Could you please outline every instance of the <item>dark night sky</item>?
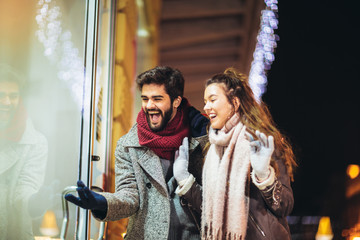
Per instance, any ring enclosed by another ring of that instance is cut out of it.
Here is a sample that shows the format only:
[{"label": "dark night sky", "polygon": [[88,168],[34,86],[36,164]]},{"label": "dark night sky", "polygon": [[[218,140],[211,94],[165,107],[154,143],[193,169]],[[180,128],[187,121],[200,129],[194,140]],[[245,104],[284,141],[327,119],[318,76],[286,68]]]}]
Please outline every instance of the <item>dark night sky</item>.
[{"label": "dark night sky", "polygon": [[354,5],[358,1],[309,1],[309,3],[302,1],[283,0],[279,2],[279,28],[276,32],[280,37],[275,55],[275,60],[269,73],[267,91],[262,98],[269,106],[275,121],[279,127],[290,139],[293,144],[299,166],[296,172],[295,181],[292,185],[294,190],[295,204],[293,215],[310,215],[314,216],[327,215],[340,219],[342,214],[345,201],[344,194],[345,190],[346,168],[349,163],[360,163],[360,101],[358,96],[360,76],[360,39],[358,35],[360,20],[359,8]]}]

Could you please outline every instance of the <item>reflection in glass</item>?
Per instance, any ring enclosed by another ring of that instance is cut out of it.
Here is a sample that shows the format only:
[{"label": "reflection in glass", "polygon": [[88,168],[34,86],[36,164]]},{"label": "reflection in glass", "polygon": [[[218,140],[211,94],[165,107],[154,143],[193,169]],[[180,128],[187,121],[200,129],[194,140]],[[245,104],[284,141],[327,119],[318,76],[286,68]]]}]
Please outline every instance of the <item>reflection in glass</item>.
[{"label": "reflection in glass", "polygon": [[42,214],[42,210],[34,206],[44,206],[47,202],[47,194],[41,186],[44,179],[48,148],[47,141],[43,134],[42,134],[35,129],[30,119],[24,106],[21,92],[23,80],[8,66],[4,65],[0,65],[0,207],[0,239],[32,239],[32,218]]},{"label": "reflection in glass", "polygon": [[[0,78],[0,240],[24,240],[53,235],[56,239],[60,236],[56,229],[61,229],[62,217],[61,193],[64,188],[73,184],[78,179],[81,136],[82,107],[84,83],[84,38],[86,1],[60,0],[31,1],[13,0],[11,1],[0,1],[0,63],[1,67]],[[70,218],[67,239],[74,239],[77,213],[75,206],[69,206]],[[49,231],[52,226],[54,231]]]}]

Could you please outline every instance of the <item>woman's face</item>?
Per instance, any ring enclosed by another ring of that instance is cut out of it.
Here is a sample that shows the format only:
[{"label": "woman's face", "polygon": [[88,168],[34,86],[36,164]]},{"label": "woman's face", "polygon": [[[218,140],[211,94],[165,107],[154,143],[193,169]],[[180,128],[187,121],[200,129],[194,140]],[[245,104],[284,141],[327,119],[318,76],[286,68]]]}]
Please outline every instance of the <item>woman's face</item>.
[{"label": "woman's face", "polygon": [[206,87],[204,94],[204,104],[205,102],[204,110],[210,118],[211,126],[214,129],[220,129],[224,126],[227,121],[234,113],[233,107],[228,100],[227,96],[225,94],[225,85],[221,83],[213,83]]}]

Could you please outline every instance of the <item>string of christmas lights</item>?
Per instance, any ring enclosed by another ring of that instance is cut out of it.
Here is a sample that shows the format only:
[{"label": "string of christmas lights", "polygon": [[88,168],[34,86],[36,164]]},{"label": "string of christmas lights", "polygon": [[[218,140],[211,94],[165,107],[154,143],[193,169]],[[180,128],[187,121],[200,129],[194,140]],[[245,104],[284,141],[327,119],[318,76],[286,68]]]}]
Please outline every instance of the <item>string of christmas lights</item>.
[{"label": "string of christmas lights", "polygon": [[[63,29],[62,24],[62,16],[61,7],[56,2],[56,0],[39,0],[37,5],[37,14],[35,18],[38,28],[35,34],[40,43],[44,46],[44,55],[51,63],[57,67],[57,77],[67,85],[71,92],[71,94],[79,108],[83,111],[85,109],[89,109],[89,105],[88,101],[83,101],[90,98],[84,95],[90,95],[89,87],[89,83],[85,82],[85,74],[84,61],[78,48],[74,44],[72,40],[72,34],[70,30]],[[100,88],[96,88],[97,90],[95,100],[97,103]],[[102,70],[98,68],[97,77],[99,78]]]},{"label": "string of christmas lights", "polygon": [[277,13],[278,9],[277,4],[277,0],[265,0],[266,7],[261,13],[261,18],[260,29],[257,38],[257,42],[255,50],[253,56],[254,57],[251,66],[249,77],[249,84],[253,91],[255,96],[258,101],[261,99],[262,95],[266,90],[267,80],[267,71],[270,70],[272,62],[275,60],[274,51],[277,46],[276,40],[277,42],[280,38],[274,33],[274,29],[278,29],[278,24]]}]

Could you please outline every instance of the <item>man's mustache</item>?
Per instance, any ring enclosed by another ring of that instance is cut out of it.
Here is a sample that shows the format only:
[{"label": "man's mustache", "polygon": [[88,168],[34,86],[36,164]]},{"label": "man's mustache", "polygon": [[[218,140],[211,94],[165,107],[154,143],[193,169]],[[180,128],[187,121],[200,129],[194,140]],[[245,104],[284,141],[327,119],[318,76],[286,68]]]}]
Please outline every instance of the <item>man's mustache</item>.
[{"label": "man's mustache", "polygon": [[163,114],[161,110],[156,108],[157,109],[154,108],[152,109],[145,109],[145,113],[148,114],[149,114],[149,111],[155,111],[160,112],[158,113],[162,115]]}]

